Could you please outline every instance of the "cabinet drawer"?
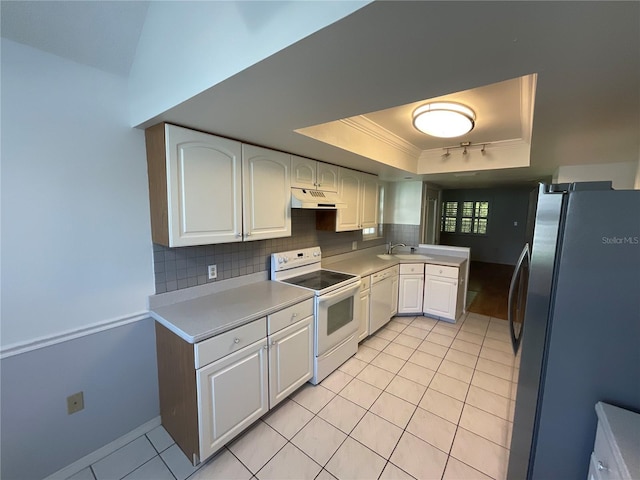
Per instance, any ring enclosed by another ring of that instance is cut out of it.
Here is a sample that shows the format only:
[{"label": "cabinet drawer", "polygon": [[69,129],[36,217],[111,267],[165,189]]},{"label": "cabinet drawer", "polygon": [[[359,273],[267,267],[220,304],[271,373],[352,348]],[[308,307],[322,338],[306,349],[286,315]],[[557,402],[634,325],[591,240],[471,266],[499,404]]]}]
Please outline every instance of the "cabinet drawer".
[{"label": "cabinet drawer", "polygon": [[269,315],[268,316],[268,334],[270,335],[288,326],[309,316],[313,315],[314,306],[312,298],[299,303]]},{"label": "cabinet drawer", "polygon": [[425,269],[425,274],[428,275],[438,276],[457,279],[459,270],[457,267],[444,266],[440,265],[426,264]]},{"label": "cabinet drawer", "polygon": [[247,346],[261,339],[266,337],[266,318],[264,317],[250,323],[198,343],[194,345],[195,361],[195,368],[200,368],[227,355]]},{"label": "cabinet drawer", "polygon": [[[593,461],[598,472],[599,476],[602,480],[613,479],[619,479],[624,478],[621,473],[610,444],[601,426],[598,425],[597,429],[593,455]],[[600,470],[600,464],[602,469]]]},{"label": "cabinet drawer", "polygon": [[401,275],[406,274],[422,274],[424,270],[424,266],[423,262],[418,264],[400,264],[400,273]]},{"label": "cabinet drawer", "polygon": [[360,291],[363,292],[370,289],[371,281],[371,277],[370,275],[361,278],[361,284]]}]

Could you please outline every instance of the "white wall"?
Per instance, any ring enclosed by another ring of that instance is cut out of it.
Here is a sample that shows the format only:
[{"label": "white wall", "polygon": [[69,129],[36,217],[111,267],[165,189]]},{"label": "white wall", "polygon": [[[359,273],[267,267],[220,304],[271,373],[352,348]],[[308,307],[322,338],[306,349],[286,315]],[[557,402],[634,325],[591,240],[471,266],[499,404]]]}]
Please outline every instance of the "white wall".
[{"label": "white wall", "polygon": [[638,161],[636,174],[634,186],[634,189],[636,189],[640,190],[640,158]]},{"label": "white wall", "polygon": [[420,225],[422,194],[422,181],[404,181],[402,182],[389,182],[385,191],[384,219],[384,223],[411,225]]},{"label": "white wall", "polygon": [[194,96],[320,29],[350,14],[368,4],[369,0],[332,2],[316,1],[241,2],[151,2],[130,75],[131,125],[137,125]]},{"label": "white wall", "polygon": [[127,83],[125,79],[2,39],[2,95],[1,99],[2,129],[2,239],[1,346],[5,348],[127,317],[146,311],[147,296],[153,294],[153,276],[144,133],[130,128],[127,101]]},{"label": "white wall", "polygon": [[634,186],[636,182],[637,173],[640,168],[638,161],[632,161],[628,162],[623,162],[603,164],[591,164],[562,166],[558,168],[554,174],[553,179],[553,183],[564,183],[582,181],[612,181],[613,189],[630,189],[639,188]]}]

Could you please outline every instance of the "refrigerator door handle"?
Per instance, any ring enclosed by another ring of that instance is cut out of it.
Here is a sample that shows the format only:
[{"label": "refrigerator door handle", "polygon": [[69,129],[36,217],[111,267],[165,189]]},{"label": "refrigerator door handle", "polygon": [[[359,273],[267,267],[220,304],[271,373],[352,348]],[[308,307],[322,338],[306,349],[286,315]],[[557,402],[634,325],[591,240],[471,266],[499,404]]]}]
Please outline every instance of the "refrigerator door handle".
[{"label": "refrigerator door handle", "polygon": [[519,346],[519,339],[516,338],[514,324],[513,311],[512,306],[514,301],[514,297],[516,281],[520,274],[523,265],[524,259],[529,257],[529,244],[526,243],[519,257],[511,280],[508,298],[508,318],[512,347],[515,355],[516,354]]}]

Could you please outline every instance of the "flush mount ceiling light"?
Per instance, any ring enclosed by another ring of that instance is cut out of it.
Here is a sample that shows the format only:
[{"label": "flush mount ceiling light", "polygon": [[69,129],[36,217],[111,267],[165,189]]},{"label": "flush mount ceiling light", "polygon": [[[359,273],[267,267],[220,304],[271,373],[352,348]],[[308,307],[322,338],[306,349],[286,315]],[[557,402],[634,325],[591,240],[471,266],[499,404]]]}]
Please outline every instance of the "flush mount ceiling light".
[{"label": "flush mount ceiling light", "polygon": [[451,103],[439,102],[426,104],[419,107],[413,112],[413,124],[416,129],[428,135],[445,138],[455,137],[466,134],[474,128],[475,123],[475,113],[469,108],[461,104]]}]

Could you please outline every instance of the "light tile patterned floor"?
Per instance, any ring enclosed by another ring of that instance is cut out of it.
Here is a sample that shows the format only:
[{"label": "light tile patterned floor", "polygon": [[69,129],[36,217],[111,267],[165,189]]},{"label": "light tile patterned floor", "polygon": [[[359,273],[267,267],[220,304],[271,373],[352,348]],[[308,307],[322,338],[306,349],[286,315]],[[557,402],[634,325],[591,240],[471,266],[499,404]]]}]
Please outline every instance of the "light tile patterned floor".
[{"label": "light tile patterned floor", "polygon": [[195,470],[163,428],[159,427],[75,475],[72,479],[182,480],[225,479],[441,479],[504,479],[506,475],[514,406],[513,358],[506,321],[469,313],[460,323],[452,324],[425,317],[396,317],[385,327],[360,345],[358,353],[317,386],[307,384],[204,465]]}]

